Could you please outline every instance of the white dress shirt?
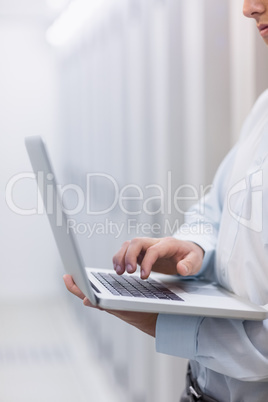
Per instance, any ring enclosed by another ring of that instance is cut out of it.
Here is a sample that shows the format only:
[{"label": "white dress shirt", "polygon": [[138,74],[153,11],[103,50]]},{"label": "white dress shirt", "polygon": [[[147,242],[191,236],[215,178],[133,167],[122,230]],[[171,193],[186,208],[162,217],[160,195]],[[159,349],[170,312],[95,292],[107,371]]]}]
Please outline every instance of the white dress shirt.
[{"label": "white dress shirt", "polygon": [[[211,192],[205,198],[205,210],[200,212],[200,203],[192,209],[193,214],[186,216],[188,232],[184,229],[175,233],[176,238],[192,241],[200,245],[206,251],[203,264],[199,274],[216,280],[226,288],[251,301],[263,305],[268,303],[268,90],[261,95],[244,124],[239,141],[223,161],[216,175]],[[161,314],[158,318],[156,329],[156,350],[160,352],[190,359],[193,373],[203,391],[220,401],[229,402],[266,402],[268,398],[268,320],[258,322]],[[202,234],[202,230],[197,231],[206,225],[206,234]]]}]

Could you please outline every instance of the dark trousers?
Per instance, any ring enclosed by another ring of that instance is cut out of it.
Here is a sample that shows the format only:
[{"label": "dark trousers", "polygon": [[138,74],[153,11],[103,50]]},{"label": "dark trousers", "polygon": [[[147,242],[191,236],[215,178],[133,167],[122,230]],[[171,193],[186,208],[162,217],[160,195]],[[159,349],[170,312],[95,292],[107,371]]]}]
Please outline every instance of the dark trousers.
[{"label": "dark trousers", "polygon": [[190,365],[188,365],[188,367],[186,377],[186,388],[181,397],[180,402],[197,402],[195,401],[202,402],[217,402],[216,400],[203,393],[200,389],[197,382],[192,376]]}]

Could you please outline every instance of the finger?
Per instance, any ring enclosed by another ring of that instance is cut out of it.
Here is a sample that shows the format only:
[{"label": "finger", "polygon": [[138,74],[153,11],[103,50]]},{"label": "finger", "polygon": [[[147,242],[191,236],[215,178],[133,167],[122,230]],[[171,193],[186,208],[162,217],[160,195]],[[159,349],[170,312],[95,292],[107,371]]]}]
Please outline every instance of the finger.
[{"label": "finger", "polygon": [[142,265],[142,261],[146,255],[147,251],[151,246],[159,241],[158,239],[146,238],[136,238],[131,241],[126,253],[125,258],[125,266],[128,273],[132,273],[136,271],[137,267],[137,262]]},{"label": "finger", "polygon": [[177,272],[181,275],[183,276],[192,275],[196,274],[200,269],[202,264],[202,260],[200,260],[199,256],[193,251],[191,251],[184,259],[180,260],[177,264]]},{"label": "finger", "polygon": [[87,297],[84,297],[83,302],[84,305],[88,307],[92,307],[94,308],[97,306],[92,305],[92,304]]},{"label": "finger", "polygon": [[84,296],[83,303],[84,305],[88,307],[89,307],[103,311],[105,311],[105,310],[97,305],[93,305],[86,296],[85,298]]},{"label": "finger", "polygon": [[158,259],[168,257],[168,249],[167,247],[168,245],[166,241],[158,241],[157,243],[151,246],[147,249],[141,265],[141,278],[146,280],[149,276],[153,266],[156,262]]},{"label": "finger", "polygon": [[63,277],[66,288],[73,294],[83,300],[85,297],[85,295],[83,293],[77,286],[73,280],[72,276],[68,275],[64,275]]},{"label": "finger", "polygon": [[129,246],[130,242],[131,241],[127,241],[123,243],[120,249],[115,255],[113,258],[113,263],[115,271],[120,275],[124,273],[125,269],[125,255]]}]

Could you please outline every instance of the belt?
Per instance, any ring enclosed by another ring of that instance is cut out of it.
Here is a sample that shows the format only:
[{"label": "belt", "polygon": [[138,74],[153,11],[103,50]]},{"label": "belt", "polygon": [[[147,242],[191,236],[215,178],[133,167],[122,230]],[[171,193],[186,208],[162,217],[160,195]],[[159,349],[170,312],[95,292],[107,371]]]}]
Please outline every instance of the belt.
[{"label": "belt", "polygon": [[181,402],[219,402],[205,394],[201,391],[196,379],[193,378],[190,365],[189,363],[186,376],[186,388],[184,393],[181,398]]}]

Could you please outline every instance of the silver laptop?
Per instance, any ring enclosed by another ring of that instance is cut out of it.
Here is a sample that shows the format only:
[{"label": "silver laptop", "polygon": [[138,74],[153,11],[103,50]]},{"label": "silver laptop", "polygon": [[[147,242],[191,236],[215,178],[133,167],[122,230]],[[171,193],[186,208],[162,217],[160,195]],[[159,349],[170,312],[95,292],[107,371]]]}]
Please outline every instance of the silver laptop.
[{"label": "silver laptop", "polygon": [[[62,205],[62,201],[50,160],[44,143],[41,137],[35,136],[25,138],[26,146],[34,172],[35,172],[39,188],[46,210],[47,214],[66,272],[71,275],[77,285],[92,303],[106,309],[111,309],[176,314],[209,316],[239,319],[262,320],[268,317],[268,311],[265,307],[253,304],[227,291],[216,284],[198,279],[187,279],[175,276],[152,273],[147,280],[141,280],[138,274],[125,274],[120,276],[115,273],[113,269],[103,269],[89,268],[85,266],[80,250],[72,231],[67,231],[67,216]],[[48,195],[53,189],[53,205],[47,205]],[[59,214],[61,218],[59,223],[58,219]],[[87,245],[90,247],[90,238]]]}]

